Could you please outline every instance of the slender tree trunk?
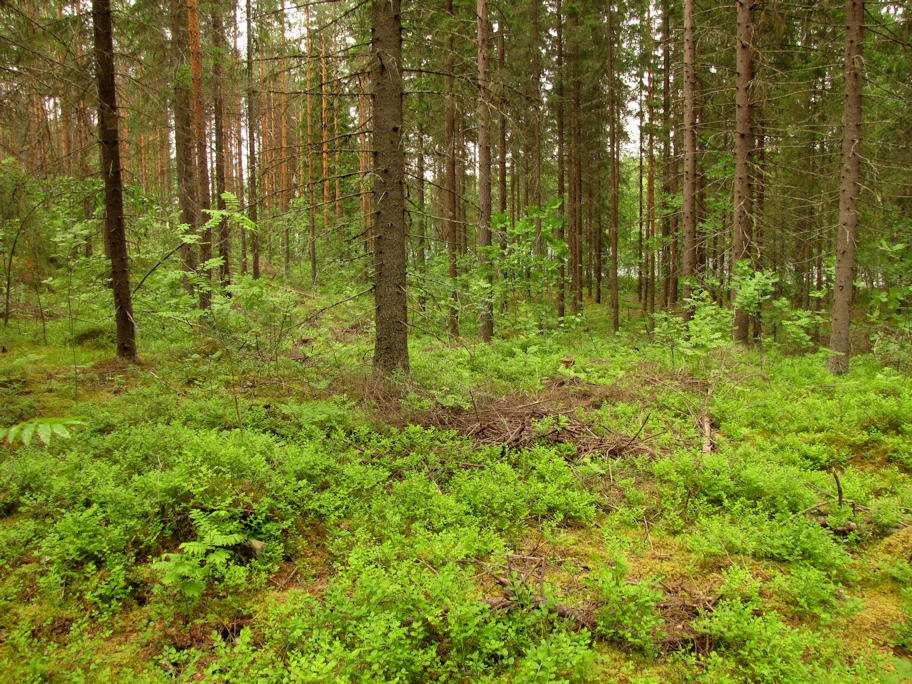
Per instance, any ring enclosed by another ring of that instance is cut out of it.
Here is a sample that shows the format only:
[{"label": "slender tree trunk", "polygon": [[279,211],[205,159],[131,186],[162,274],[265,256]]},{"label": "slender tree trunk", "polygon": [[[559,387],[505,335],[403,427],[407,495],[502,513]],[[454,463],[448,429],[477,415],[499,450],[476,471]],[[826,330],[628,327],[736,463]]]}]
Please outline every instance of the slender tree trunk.
[{"label": "slender tree trunk", "polygon": [[571,76],[571,105],[570,109],[571,121],[570,168],[570,220],[572,237],[571,258],[571,284],[573,292],[571,302],[572,312],[577,313],[582,309],[582,211],[581,158],[582,152],[581,129],[581,85],[580,44],[578,8],[568,13],[568,27],[570,32],[571,60],[570,70]]},{"label": "slender tree trunk", "polygon": [[[316,72],[316,64],[311,60],[308,65],[307,77],[306,110],[307,162],[308,224],[309,230],[308,251],[312,286],[316,285],[318,276],[316,236],[316,191],[315,162],[316,146],[313,131],[313,101],[312,94]],[[308,54],[313,51],[313,42],[311,38],[309,9],[305,7],[305,24],[308,28],[307,38]],[[370,240],[372,230],[370,220],[366,228]],[[370,241],[368,253],[373,255],[373,243]]]},{"label": "slender tree trunk", "polygon": [[286,64],[285,57],[287,50],[285,24],[285,2],[281,0],[279,10],[280,54],[278,62],[279,66],[279,92],[278,96],[279,140],[278,152],[279,158],[279,206],[282,218],[283,277],[286,281],[290,278],[291,262],[290,225],[288,214],[290,195],[289,153],[287,123],[287,95]]},{"label": "slender tree trunk", "polygon": [[656,288],[656,251],[655,247],[656,225],[655,176],[655,109],[654,105],[655,87],[655,75],[652,63],[652,44],[650,39],[649,43],[650,49],[648,53],[649,64],[647,76],[648,80],[647,95],[647,174],[646,207],[647,212],[646,279],[645,287],[646,301],[647,325],[651,332],[653,321],[652,317],[655,312]]},{"label": "slender tree trunk", "polygon": [[[531,201],[533,205],[540,208],[542,203],[541,184],[542,146],[541,81],[541,70],[542,72],[540,45],[541,26],[540,28],[541,0],[531,0],[532,21],[531,52],[531,104],[532,108],[531,125]],[[535,218],[535,252],[539,257],[543,254],[542,235],[542,224],[540,218]]]},{"label": "slender tree trunk", "polygon": [[[611,255],[611,262],[609,275],[611,295],[612,327],[614,332],[618,332],[620,325],[618,267],[619,263],[618,246],[619,216],[620,160],[620,132],[621,128],[620,113],[620,104],[618,92],[618,82],[616,78],[612,82],[611,100],[612,104],[612,166],[611,189],[611,219],[609,236]],[[614,36],[612,32],[612,56],[615,43]]]},{"label": "slender tree trunk", "polygon": [[[416,172],[417,178],[417,201],[418,209],[416,218],[417,244],[417,255],[419,271],[423,276],[427,276],[427,231],[426,208],[425,177],[426,170],[425,165],[425,134],[420,121],[417,128]],[[423,308],[425,301],[423,290],[419,300],[419,306]]]},{"label": "slender tree trunk", "polygon": [[[752,15],[753,0],[736,0],[737,12],[737,39],[736,62],[737,77],[736,92],[735,151],[734,224],[732,247],[732,269],[740,261],[749,257],[750,253],[752,210],[750,161],[753,138],[751,119],[750,87],[753,76],[751,45],[753,36]],[[745,344],[748,340],[749,316],[743,309],[735,309],[735,339]]]},{"label": "slender tree trunk", "polygon": [[486,0],[477,0],[477,50],[479,97],[478,102],[478,152],[479,236],[479,261],[488,285],[487,293],[483,298],[480,319],[480,335],[483,341],[489,342],[493,335],[494,320],[493,315],[493,274],[491,270],[489,251],[492,242],[491,223],[491,174],[489,93],[488,84],[488,67],[489,31]]},{"label": "slender tree trunk", "polygon": [[[567,209],[565,201],[565,163],[564,144],[565,140],[564,119],[564,92],[565,88],[564,75],[563,17],[562,0],[556,0],[556,58],[555,89],[557,152],[557,191],[559,203],[557,238],[559,242],[564,242],[566,238],[566,231],[565,222],[567,214]],[[558,268],[558,277],[556,299],[556,307],[558,318],[564,318],[566,308],[566,259],[560,257]]]},{"label": "slender tree trunk", "polygon": [[[371,225],[371,199],[368,193],[369,189],[370,154],[368,136],[368,106],[369,96],[367,92],[365,75],[360,75],[359,80],[359,104],[358,108],[359,126],[359,166],[361,195],[360,199],[363,228],[366,250],[369,254],[373,252],[373,243]],[[420,140],[423,144],[423,135]]]},{"label": "slender tree trunk", "polygon": [[860,185],[860,148],[862,137],[862,65],[864,30],[864,0],[846,0],[845,86],[843,124],[842,166],[840,189],[839,224],[836,239],[836,254],[835,285],[833,297],[830,348],[833,354],[829,361],[829,370],[837,376],[848,372],[850,346],[850,328],[853,305],[853,287],[855,271],[855,255],[858,226],[858,214],[857,203]]},{"label": "slender tree trunk", "polygon": [[374,55],[372,73],[373,97],[373,136],[374,208],[376,220],[375,285],[376,334],[374,368],[383,373],[399,370],[407,371],[409,367],[406,286],[406,242],[404,182],[404,153],[402,145],[403,103],[400,0],[372,0],[372,47]]},{"label": "slender tree trunk", "polygon": [[114,303],[116,330],[116,351],[118,358],[130,361],[136,360],[137,352],[129,273],[129,263],[125,232],[119,140],[113,40],[113,27],[110,0],[92,0],[92,16],[98,99],[99,140],[101,151],[101,168],[105,190],[105,229],[111,264],[111,280]]},{"label": "slender tree trunk", "polygon": [[248,173],[249,190],[248,195],[248,217],[255,227],[251,239],[252,277],[257,280],[260,276],[260,244],[258,220],[258,209],[256,153],[256,135],[257,125],[256,98],[253,69],[253,50],[255,37],[252,20],[252,0],[246,0],[246,34],[247,38],[246,55],[247,59],[246,70],[247,105]]},{"label": "slender tree trunk", "polygon": [[327,233],[330,227],[330,219],[332,206],[330,170],[330,155],[329,142],[330,124],[329,117],[328,48],[325,34],[322,38],[321,65],[321,124],[322,158],[323,192],[323,232]]},{"label": "slender tree trunk", "polygon": [[[183,79],[187,67],[186,54],[188,43],[186,10],[181,0],[171,0],[170,5],[173,61],[176,74],[173,87],[173,106],[176,162],[181,220],[188,228],[189,234],[194,235],[198,232],[199,219],[196,195],[197,188],[195,160],[192,145],[190,106],[190,93]],[[196,269],[195,253],[190,244],[184,243],[181,247],[182,266],[185,273],[193,273]],[[193,288],[188,277],[184,276],[181,281],[188,294],[193,294]]]},{"label": "slender tree trunk", "polygon": [[[498,181],[498,208],[502,220],[507,211],[508,204],[507,195],[507,148],[506,85],[504,81],[506,77],[505,62],[505,44],[503,23],[500,22],[497,35],[499,68],[499,117],[498,132],[499,136],[498,163],[499,176]],[[506,252],[506,230],[502,228],[499,235],[500,251],[502,255]]]},{"label": "slender tree trunk", "polygon": [[448,322],[450,335],[459,337],[459,319],[457,282],[458,274],[457,262],[458,250],[457,244],[458,240],[456,182],[456,119],[454,60],[455,42],[453,36],[455,29],[455,20],[453,0],[445,0],[445,9],[451,22],[447,44],[445,72],[445,82],[444,145],[446,149],[446,176],[445,183],[446,207],[448,270],[452,291]]},{"label": "slender tree trunk", "polygon": [[[692,283],[696,275],[697,258],[696,241],[697,160],[696,110],[695,105],[696,94],[694,4],[695,0],[684,0],[684,164],[683,213],[683,259],[684,297],[687,301],[692,295]],[[692,312],[689,306],[684,314],[689,317]]]},{"label": "slender tree trunk", "polygon": [[[210,182],[208,168],[206,122],[203,98],[202,63],[199,17],[197,0],[186,0],[191,76],[191,114],[196,150],[197,184],[197,198],[201,213],[200,220],[203,227],[202,239],[200,243],[200,258],[201,266],[211,259],[212,249],[212,229],[206,226],[209,217],[204,212],[210,208]],[[207,267],[202,274],[203,284],[199,291],[199,303],[201,308],[208,308],[210,304],[211,270]]]},{"label": "slender tree trunk", "polygon": [[[226,191],[226,145],[223,86],[224,72],[222,61],[227,55],[227,47],[220,5],[215,2],[212,15],[214,36],[214,44],[216,51],[213,73],[214,79],[214,107],[216,190],[216,204],[218,209],[223,211],[227,208],[223,196]],[[230,284],[230,241],[228,221],[223,217],[219,223],[218,250],[222,263],[219,269],[219,280],[223,288]]]}]

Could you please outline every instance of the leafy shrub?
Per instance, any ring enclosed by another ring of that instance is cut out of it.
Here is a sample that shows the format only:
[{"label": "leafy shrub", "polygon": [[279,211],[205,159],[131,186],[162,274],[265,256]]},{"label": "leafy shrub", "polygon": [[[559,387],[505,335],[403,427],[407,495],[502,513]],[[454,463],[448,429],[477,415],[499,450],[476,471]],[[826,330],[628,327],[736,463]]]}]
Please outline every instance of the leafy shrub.
[{"label": "leafy shrub", "polygon": [[628,565],[619,555],[614,564],[594,573],[590,580],[597,594],[600,605],[597,618],[597,633],[607,639],[630,646],[649,655],[655,656],[658,652],[658,642],[661,637],[664,621],[658,608],[663,594],[647,580],[635,583],[627,580]]}]

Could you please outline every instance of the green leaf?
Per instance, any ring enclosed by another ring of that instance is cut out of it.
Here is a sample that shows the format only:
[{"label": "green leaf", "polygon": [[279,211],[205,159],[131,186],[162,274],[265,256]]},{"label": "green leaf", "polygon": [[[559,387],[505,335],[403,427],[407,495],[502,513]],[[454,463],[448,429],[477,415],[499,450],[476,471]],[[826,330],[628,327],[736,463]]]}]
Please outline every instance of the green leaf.
[{"label": "green leaf", "polygon": [[32,437],[36,427],[34,423],[27,423],[22,430],[21,436],[21,440],[24,445],[29,446],[31,442]]},{"label": "green leaf", "polygon": [[45,446],[49,445],[51,438],[52,430],[50,424],[46,423],[38,423],[37,426],[37,432],[40,439]]}]

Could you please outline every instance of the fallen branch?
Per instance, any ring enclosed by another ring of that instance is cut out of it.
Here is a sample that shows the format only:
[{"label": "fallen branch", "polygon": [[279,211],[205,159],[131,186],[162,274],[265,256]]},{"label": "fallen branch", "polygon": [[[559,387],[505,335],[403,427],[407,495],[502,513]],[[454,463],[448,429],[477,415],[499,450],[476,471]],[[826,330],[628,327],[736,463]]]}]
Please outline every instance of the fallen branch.
[{"label": "fallen branch", "polygon": [[699,418],[699,424],[703,432],[703,453],[712,453],[715,449],[712,430],[712,423],[708,412],[704,411]]},{"label": "fallen branch", "polygon": [[569,606],[551,601],[543,595],[534,595],[523,601],[517,600],[514,585],[507,579],[495,576],[495,580],[504,590],[508,596],[489,598],[485,601],[491,608],[502,610],[508,610],[526,606],[549,611],[563,618],[575,623],[581,628],[592,630],[596,627],[596,619],[593,611]]}]

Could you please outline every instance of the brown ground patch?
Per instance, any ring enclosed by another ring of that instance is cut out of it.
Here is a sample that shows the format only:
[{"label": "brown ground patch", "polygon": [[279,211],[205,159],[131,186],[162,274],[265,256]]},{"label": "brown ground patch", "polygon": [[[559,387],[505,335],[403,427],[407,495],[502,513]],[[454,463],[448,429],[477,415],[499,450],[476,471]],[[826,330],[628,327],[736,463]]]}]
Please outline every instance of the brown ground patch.
[{"label": "brown ground patch", "polygon": [[605,403],[627,400],[628,394],[612,386],[593,384],[574,379],[556,378],[547,382],[541,391],[531,394],[513,394],[502,396],[474,396],[471,408],[442,408],[419,417],[415,422],[432,427],[455,430],[481,446],[500,445],[516,449],[526,448],[535,443],[575,445],[579,456],[597,453],[601,455],[618,455],[622,453],[654,454],[654,449],[640,439],[640,434],[606,434],[594,428],[586,416],[587,412],[597,410]]}]

